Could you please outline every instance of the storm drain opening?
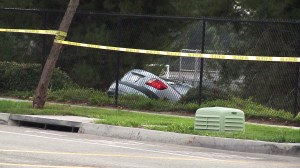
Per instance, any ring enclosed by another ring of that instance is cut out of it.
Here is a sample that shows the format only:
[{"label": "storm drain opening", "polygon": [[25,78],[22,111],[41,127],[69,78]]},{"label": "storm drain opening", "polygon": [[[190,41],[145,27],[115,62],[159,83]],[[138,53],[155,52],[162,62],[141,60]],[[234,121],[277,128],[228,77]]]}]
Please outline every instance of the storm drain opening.
[{"label": "storm drain opening", "polygon": [[78,133],[79,129],[78,127],[74,127],[58,125],[49,124],[41,123],[32,122],[24,121],[15,121],[18,125],[19,126],[25,127],[40,128],[38,129],[52,130],[66,132]]}]

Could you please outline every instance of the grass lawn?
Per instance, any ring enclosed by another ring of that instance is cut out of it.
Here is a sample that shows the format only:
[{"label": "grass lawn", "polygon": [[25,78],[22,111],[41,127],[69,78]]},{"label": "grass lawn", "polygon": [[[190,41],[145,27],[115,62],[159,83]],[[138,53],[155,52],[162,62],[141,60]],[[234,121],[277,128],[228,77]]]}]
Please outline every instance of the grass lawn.
[{"label": "grass lawn", "polygon": [[[192,101],[188,103],[176,102],[178,103],[171,103],[168,101],[156,99],[150,99],[142,96],[134,95],[120,95],[118,105],[119,106],[127,109],[156,112],[168,112],[186,114],[193,114],[198,108],[203,107],[228,107],[232,108],[241,109],[245,114],[246,119],[257,119],[265,121],[275,122],[283,123],[284,122],[300,126],[300,113],[296,118],[292,113],[288,111],[278,109],[274,109],[255,102],[250,99],[243,99],[236,97],[232,97],[228,99],[220,99],[205,101],[199,107],[199,104]],[[93,89],[77,88],[68,88],[54,91],[49,91],[48,100],[46,101],[52,101],[64,103],[77,104],[77,103],[100,107],[107,106],[115,106],[114,98],[108,96],[106,92],[98,91]],[[34,91],[10,91],[5,93],[0,93],[1,96],[8,97],[13,97],[27,100],[31,99],[34,94]]]},{"label": "grass lawn", "polygon": [[168,116],[156,114],[140,113],[132,112],[121,110],[111,110],[100,108],[96,108],[82,107],[67,105],[50,104],[46,104],[45,109],[32,109],[32,103],[28,102],[17,102],[0,100],[0,112],[19,114],[42,115],[72,115],[90,117],[99,119],[97,123],[121,126],[142,128],[156,130],[189,134],[192,134],[206,136],[225,137],[229,138],[246,139],[267,141],[276,142],[283,142],[300,143],[300,130],[286,128],[262,126],[260,125],[246,124],[245,128],[245,132],[227,133],[214,132],[204,131],[194,131],[194,118],[187,118],[176,116]]}]

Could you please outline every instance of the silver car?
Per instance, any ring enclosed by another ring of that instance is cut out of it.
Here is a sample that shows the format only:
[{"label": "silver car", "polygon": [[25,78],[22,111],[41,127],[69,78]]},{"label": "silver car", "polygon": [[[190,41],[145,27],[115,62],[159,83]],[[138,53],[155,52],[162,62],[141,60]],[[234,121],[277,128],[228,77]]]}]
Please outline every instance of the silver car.
[{"label": "silver car", "polygon": [[[125,74],[119,82],[118,93],[123,95],[130,94],[134,94],[143,96],[156,99],[164,99],[168,100],[172,102],[176,102],[182,98],[182,96],[186,94],[191,87],[190,85],[177,81],[173,81],[168,79],[164,79],[144,70],[138,69],[133,69]],[[116,83],[115,82],[109,87],[108,94],[110,95],[114,95],[116,87]]]}]

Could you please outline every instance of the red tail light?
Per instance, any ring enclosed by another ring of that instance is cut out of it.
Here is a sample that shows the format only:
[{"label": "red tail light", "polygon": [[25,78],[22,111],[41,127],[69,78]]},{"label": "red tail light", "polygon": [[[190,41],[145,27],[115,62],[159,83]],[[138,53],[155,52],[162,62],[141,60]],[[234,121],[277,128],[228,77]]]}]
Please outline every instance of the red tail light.
[{"label": "red tail light", "polygon": [[158,90],[163,90],[168,88],[168,86],[166,85],[161,81],[157,79],[152,79],[148,81],[147,80],[146,84]]}]

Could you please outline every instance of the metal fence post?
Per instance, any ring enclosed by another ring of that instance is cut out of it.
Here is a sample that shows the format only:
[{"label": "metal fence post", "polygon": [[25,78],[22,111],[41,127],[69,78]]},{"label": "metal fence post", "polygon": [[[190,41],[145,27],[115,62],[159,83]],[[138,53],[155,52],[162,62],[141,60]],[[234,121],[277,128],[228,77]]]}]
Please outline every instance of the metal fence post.
[{"label": "metal fence post", "polygon": [[[299,85],[299,79],[300,63],[298,62],[296,62],[295,69],[295,79],[294,88],[295,86],[294,93],[294,106],[293,113],[294,117],[296,117],[299,111],[298,103],[298,99]],[[299,36],[297,41],[298,43],[296,50],[297,56],[299,56],[300,54],[300,39]],[[300,24],[297,24],[297,26],[300,26]],[[298,31],[298,34],[300,34],[300,31]]]},{"label": "metal fence post", "polygon": [[115,92],[114,98],[115,96],[115,106],[118,107],[118,98],[119,84],[119,78],[120,64],[120,55],[117,55],[117,63],[116,74],[115,79],[116,83]]},{"label": "metal fence post", "polygon": [[[118,52],[117,59],[116,75],[115,78],[116,83],[115,92],[115,96],[114,94],[115,100],[115,106],[118,107],[118,100],[119,96],[118,98],[119,94],[118,95],[119,91],[119,84],[120,68],[120,55],[119,53],[121,52]],[[119,19],[118,25],[118,29],[117,38],[119,46],[121,46],[121,36],[120,38],[121,34],[121,19]]]},{"label": "metal fence post", "polygon": [[299,73],[300,63],[297,62],[296,64],[295,73],[295,80],[294,87],[295,85],[294,94],[294,107],[293,111],[294,117],[296,117],[298,113],[299,110],[298,105],[298,100],[299,84]]},{"label": "metal fence post", "polygon": [[[43,70],[46,59],[46,36],[42,36],[42,46],[41,61],[41,71]],[[45,11],[42,13],[43,17],[43,29],[46,30],[47,28],[47,21],[48,15],[47,11]]]},{"label": "metal fence post", "polygon": [[[200,61],[200,74],[199,79],[200,77],[199,84],[199,98],[198,102],[200,106],[202,103],[202,91],[203,75],[203,70],[204,62],[204,58],[201,58]],[[206,25],[206,21],[204,18],[202,21],[202,40],[201,49],[201,53],[204,53],[205,41],[205,37]]]}]

